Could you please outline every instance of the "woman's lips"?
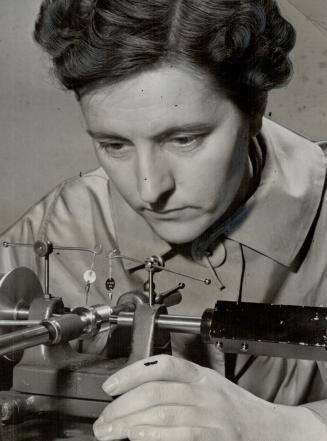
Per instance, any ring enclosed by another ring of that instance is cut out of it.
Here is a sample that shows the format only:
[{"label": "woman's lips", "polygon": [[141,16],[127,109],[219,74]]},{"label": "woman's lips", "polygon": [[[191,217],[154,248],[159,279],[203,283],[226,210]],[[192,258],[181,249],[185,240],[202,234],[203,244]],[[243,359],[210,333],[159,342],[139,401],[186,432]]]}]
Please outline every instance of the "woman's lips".
[{"label": "woman's lips", "polygon": [[173,219],[178,218],[183,214],[184,214],[191,209],[188,207],[182,207],[184,208],[179,208],[163,210],[158,211],[149,209],[144,210],[146,216],[149,217],[160,220],[169,219]]}]

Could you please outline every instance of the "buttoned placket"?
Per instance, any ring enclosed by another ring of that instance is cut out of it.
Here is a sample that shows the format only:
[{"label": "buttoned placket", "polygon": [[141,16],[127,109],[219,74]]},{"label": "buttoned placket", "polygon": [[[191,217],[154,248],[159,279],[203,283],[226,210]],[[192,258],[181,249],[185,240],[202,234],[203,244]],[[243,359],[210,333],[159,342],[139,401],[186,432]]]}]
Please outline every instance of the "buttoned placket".
[{"label": "buttoned placket", "polygon": [[[213,253],[207,253],[204,257],[208,264],[213,275],[213,281],[220,291],[221,296],[226,300],[239,301],[242,299],[242,291],[243,279],[245,271],[245,263],[242,245],[231,240],[221,238],[222,240],[217,244]],[[207,350],[210,355],[209,359],[214,361],[214,365],[211,366],[222,373],[222,365],[224,368],[224,374],[229,380],[234,381],[236,373],[237,354],[224,354],[223,358],[216,348],[208,347]],[[245,371],[246,367],[243,369],[244,365],[240,368]]]}]

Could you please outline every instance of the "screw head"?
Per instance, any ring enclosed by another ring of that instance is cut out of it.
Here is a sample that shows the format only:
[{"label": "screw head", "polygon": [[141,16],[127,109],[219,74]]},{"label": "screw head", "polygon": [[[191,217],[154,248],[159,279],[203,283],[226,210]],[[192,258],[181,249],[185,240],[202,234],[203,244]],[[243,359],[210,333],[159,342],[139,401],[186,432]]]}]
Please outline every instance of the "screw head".
[{"label": "screw head", "polygon": [[35,242],[33,246],[33,249],[36,255],[37,255],[40,257],[45,257],[52,253],[53,249],[52,243],[47,241],[41,240],[39,240]]},{"label": "screw head", "polygon": [[249,348],[248,344],[246,343],[242,343],[241,347],[241,351],[243,352],[247,352]]}]

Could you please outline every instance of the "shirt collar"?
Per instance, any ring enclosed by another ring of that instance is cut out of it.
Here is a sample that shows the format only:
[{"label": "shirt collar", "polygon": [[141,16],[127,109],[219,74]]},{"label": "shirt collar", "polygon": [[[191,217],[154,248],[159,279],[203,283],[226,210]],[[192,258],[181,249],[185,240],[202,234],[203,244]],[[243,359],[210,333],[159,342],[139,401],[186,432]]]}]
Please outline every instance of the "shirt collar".
[{"label": "shirt collar", "polygon": [[291,266],[299,252],[314,220],[321,201],[324,186],[326,169],[324,155],[320,147],[289,130],[265,118],[261,133],[267,149],[266,162],[262,173],[260,185],[252,196],[246,203],[240,214],[228,226],[226,233],[227,237],[239,242],[261,253],[286,266]]},{"label": "shirt collar", "polygon": [[[229,223],[224,231],[225,236],[246,246],[286,266],[290,266],[298,254],[316,215],[321,200],[325,177],[325,164],[324,155],[319,146],[269,120],[264,119],[263,126],[261,133],[267,149],[266,162],[262,173],[260,185],[244,206],[243,210]],[[147,257],[156,254],[161,256],[171,250],[171,245],[161,239],[151,228],[144,219],[133,210],[122,197],[114,185],[110,184],[110,189],[115,225],[117,243],[121,253],[142,261]],[[124,261],[125,269],[130,269],[138,265],[132,262]]]}]

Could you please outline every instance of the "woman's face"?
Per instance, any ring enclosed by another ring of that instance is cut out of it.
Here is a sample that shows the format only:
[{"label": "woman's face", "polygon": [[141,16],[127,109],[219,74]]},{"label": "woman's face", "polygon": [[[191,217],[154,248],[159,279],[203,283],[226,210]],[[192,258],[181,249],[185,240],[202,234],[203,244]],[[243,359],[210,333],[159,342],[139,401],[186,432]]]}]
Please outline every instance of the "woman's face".
[{"label": "woman's face", "polygon": [[213,87],[210,78],[179,67],[166,66],[102,88],[85,93],[81,100],[81,106],[86,122],[88,131],[95,140],[97,156],[102,166],[121,194],[131,207],[142,216],[160,237],[170,243],[185,243],[195,239],[230,209],[236,206],[244,190],[244,184],[248,171],[249,122],[222,92]]}]

